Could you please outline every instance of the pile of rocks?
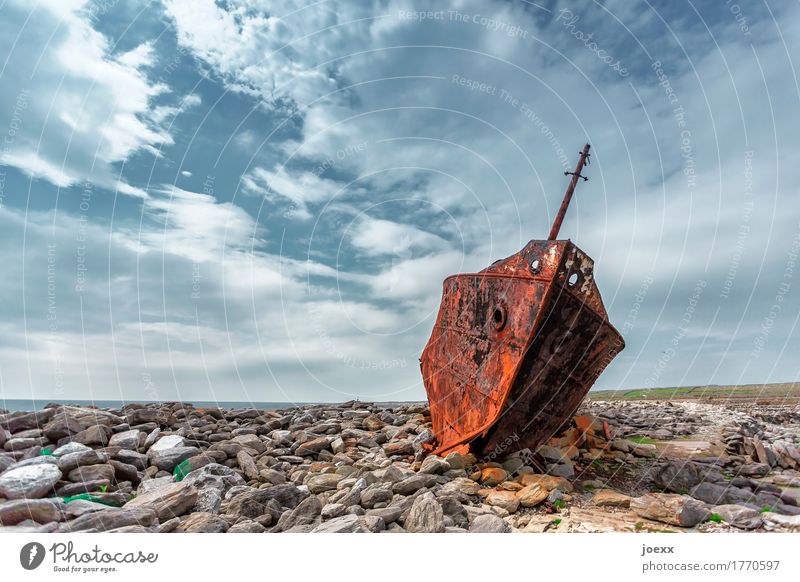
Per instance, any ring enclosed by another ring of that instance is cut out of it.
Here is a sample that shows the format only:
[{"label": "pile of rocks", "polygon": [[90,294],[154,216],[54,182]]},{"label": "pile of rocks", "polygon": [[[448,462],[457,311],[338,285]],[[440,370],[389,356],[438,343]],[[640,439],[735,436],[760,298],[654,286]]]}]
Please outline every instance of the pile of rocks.
[{"label": "pile of rocks", "polygon": [[[433,440],[427,405],[413,403],[386,409],[370,403],[351,402],[338,405],[314,405],[281,410],[198,408],[185,403],[131,404],[117,410],[54,405],[33,413],[0,413],[0,526],[6,530],[33,532],[134,531],[157,532],[476,532],[544,531],[563,529],[584,505],[607,512],[630,530],[639,521],[689,528],[705,523],[716,513],[732,526],[752,529],[800,527],[797,497],[785,492],[791,469],[777,473],[770,464],[750,462],[741,453],[717,462],[663,462],[655,445],[622,438],[628,433],[643,430],[641,418],[656,411],[645,409],[634,411],[615,405],[606,409],[591,405],[537,451],[524,450],[480,460],[471,454],[452,453],[444,458],[424,455],[424,446]],[[594,472],[597,462],[644,470],[637,480],[640,491],[616,492]],[[671,422],[661,423],[678,432],[694,413],[677,408]],[[769,505],[780,524],[760,513],[763,505]]]}]

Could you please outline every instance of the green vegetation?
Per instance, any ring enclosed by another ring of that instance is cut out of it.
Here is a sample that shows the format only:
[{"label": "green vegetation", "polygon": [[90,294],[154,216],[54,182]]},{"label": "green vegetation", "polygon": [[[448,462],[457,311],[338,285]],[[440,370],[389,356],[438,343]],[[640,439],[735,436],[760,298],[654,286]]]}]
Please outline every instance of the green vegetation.
[{"label": "green vegetation", "polygon": [[662,400],[677,399],[695,399],[699,400],[771,398],[792,399],[800,399],[800,383],[784,383],[780,384],[755,384],[732,386],[704,386],[670,387],[645,389],[592,391],[588,395],[589,400],[617,400],[658,399]]},{"label": "green vegetation", "polygon": [[721,523],[723,522],[723,518],[718,514],[714,513],[712,513],[709,518],[708,521],[710,521],[716,523]]},{"label": "green vegetation", "polygon": [[553,502],[553,506],[557,509],[562,509],[566,507],[566,504],[562,499],[558,499]]},{"label": "green vegetation", "polygon": [[762,513],[773,512],[773,508],[767,505],[766,505],[761,508],[760,513]]},{"label": "green vegetation", "polygon": [[556,518],[551,521],[551,524],[555,525],[553,526],[558,526],[561,522],[562,521],[560,518]]},{"label": "green vegetation", "polygon": [[645,437],[634,437],[627,439],[631,442],[638,444],[653,444],[656,442],[655,441],[649,438]]}]

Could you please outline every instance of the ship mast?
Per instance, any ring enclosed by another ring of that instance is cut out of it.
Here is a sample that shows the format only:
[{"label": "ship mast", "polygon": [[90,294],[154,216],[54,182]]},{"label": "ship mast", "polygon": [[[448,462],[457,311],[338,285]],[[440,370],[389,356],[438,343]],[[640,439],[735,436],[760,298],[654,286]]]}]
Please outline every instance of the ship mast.
[{"label": "ship mast", "polygon": [[572,197],[579,177],[586,181],[589,179],[580,173],[584,166],[589,165],[590,149],[590,145],[587,143],[580,154],[580,157],[574,172],[569,172],[565,171],[563,175],[571,175],[572,177],[568,186],[563,200],[549,233],[548,240],[555,240],[558,235],[568,207]]}]

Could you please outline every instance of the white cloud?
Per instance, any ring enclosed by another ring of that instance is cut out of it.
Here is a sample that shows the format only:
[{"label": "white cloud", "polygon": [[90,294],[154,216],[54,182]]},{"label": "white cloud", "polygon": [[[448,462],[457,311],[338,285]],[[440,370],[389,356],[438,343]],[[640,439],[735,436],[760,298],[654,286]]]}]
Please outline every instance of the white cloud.
[{"label": "white cloud", "polygon": [[[0,95],[0,111],[14,111],[17,103],[24,102],[17,124],[19,128],[0,163],[16,167],[32,177],[44,179],[58,186],[66,186],[88,180],[106,188],[139,197],[144,196],[144,190],[124,183],[117,185],[119,172],[114,166],[141,151],[156,153],[159,148],[173,143],[171,136],[162,124],[168,120],[164,110],[151,111],[152,100],[168,92],[167,86],[149,81],[147,71],[155,59],[152,45],[146,42],[115,57],[108,39],[93,28],[85,1],[61,2],[53,0],[32,6],[25,2],[13,1],[4,5],[4,24],[0,24],[0,51],[7,56],[0,80],[4,88]],[[15,29],[23,21],[26,26]]]},{"label": "white cloud", "polygon": [[307,204],[332,200],[342,189],[342,185],[334,181],[323,178],[309,171],[302,171],[291,173],[284,167],[280,167],[273,171],[262,168],[256,168],[242,178],[244,192],[261,195],[271,199],[283,198],[289,201],[292,207],[289,214],[300,219],[310,219],[311,215]]},{"label": "white cloud", "polygon": [[448,246],[448,242],[436,235],[422,230],[412,225],[402,224],[388,220],[363,217],[358,220],[351,235],[351,243],[364,254],[377,256],[382,255],[395,255],[399,257],[405,257],[415,253],[419,253],[442,249]]}]

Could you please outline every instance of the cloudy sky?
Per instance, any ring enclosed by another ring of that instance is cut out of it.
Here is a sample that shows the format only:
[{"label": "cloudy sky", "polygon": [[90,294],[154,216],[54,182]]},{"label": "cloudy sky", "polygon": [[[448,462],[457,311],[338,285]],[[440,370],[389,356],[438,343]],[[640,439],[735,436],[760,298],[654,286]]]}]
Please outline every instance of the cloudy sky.
[{"label": "cloudy sky", "polygon": [[529,239],[545,237],[580,148],[589,141],[595,153],[561,231],[596,260],[596,277],[612,321],[625,337],[628,347],[599,379],[597,389],[798,381],[800,297],[798,179],[800,5],[796,2],[464,1],[430,13],[440,3],[228,0],[115,1],[111,0],[0,1],[0,314],[0,390],[4,398],[162,399],[264,401],[407,400],[425,397],[417,360],[432,328],[445,275],[477,270],[520,249]]}]

